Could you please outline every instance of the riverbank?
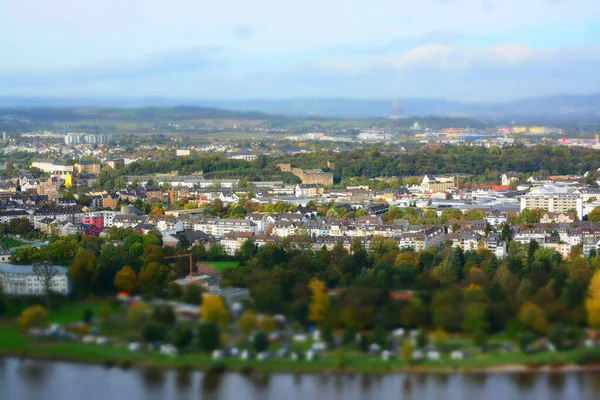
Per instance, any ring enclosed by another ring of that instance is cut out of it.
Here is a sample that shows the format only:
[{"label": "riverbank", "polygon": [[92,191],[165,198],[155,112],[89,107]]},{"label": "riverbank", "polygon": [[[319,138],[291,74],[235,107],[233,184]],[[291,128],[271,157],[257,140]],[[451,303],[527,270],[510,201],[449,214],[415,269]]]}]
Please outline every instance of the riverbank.
[{"label": "riverbank", "polygon": [[107,345],[97,345],[72,342],[35,341],[27,338],[24,344],[12,348],[0,347],[0,357],[15,357],[23,359],[44,360],[103,365],[107,367],[118,367],[126,369],[133,367],[148,367],[166,369],[186,369],[202,371],[214,370],[243,372],[250,371],[273,373],[277,372],[296,373],[372,373],[376,374],[397,373],[449,373],[453,372],[472,373],[515,373],[531,371],[551,372],[599,371],[599,364],[578,365],[572,361],[583,355],[581,350],[559,353],[540,353],[532,355],[526,355],[519,353],[495,354],[460,360],[426,361],[410,364],[397,359],[386,361],[358,353],[346,353],[342,362],[328,353],[323,357],[312,361],[284,359],[255,360],[226,359],[214,361],[207,355],[194,352],[171,356],[165,355],[149,350],[130,352],[124,348]]}]

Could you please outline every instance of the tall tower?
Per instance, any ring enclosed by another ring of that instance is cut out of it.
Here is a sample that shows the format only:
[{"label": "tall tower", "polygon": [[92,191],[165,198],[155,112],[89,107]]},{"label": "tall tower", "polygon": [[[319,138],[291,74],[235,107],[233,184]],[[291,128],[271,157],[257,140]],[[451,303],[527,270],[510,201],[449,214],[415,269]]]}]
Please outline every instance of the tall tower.
[{"label": "tall tower", "polygon": [[402,105],[401,100],[394,100],[393,103],[393,113],[391,118],[394,119],[396,119],[401,118],[402,114]]}]

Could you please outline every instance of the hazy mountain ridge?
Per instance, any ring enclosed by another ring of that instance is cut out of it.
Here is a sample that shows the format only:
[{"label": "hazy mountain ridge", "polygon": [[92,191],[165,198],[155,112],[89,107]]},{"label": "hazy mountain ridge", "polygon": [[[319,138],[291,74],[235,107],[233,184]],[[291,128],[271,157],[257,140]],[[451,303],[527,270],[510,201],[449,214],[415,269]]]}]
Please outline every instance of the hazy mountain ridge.
[{"label": "hazy mountain ridge", "polygon": [[387,99],[302,98],[296,99],[240,100],[225,100],[213,99],[148,97],[140,98],[87,98],[83,97],[57,98],[16,97],[0,96],[0,108],[60,107],[154,107],[193,106],[293,116],[316,116],[349,118],[382,117],[409,115],[413,116],[432,115],[460,115],[481,118],[487,120],[527,119],[531,117],[552,120],[571,119],[575,118],[590,121],[600,120],[600,93],[585,95],[559,95],[530,98],[508,102],[486,103],[463,102],[443,99],[427,98]]}]

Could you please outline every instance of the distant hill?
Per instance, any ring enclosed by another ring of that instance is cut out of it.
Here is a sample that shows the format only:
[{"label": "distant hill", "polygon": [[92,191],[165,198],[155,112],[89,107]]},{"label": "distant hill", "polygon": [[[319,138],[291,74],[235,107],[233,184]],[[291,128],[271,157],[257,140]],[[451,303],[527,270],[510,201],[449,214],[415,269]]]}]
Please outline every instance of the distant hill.
[{"label": "distant hill", "polygon": [[545,122],[600,122],[600,94],[588,95],[559,95],[524,99],[510,102],[482,103],[469,103],[442,99],[422,98],[390,99],[366,99],[310,98],[261,100],[218,100],[187,98],[55,98],[0,97],[0,108],[58,107],[97,107],[120,108],[172,107],[185,105],[199,113],[206,116],[196,118],[262,119],[273,118],[265,114],[304,117],[310,116],[318,117],[355,118],[388,117],[399,111],[402,115],[423,116],[429,115],[448,116],[468,116],[488,121]]}]

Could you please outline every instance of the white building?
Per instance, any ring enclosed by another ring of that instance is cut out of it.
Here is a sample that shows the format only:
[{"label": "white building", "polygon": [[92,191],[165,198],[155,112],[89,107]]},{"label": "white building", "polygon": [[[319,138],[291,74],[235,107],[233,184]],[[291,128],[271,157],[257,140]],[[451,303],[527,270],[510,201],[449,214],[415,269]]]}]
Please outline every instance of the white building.
[{"label": "white building", "polygon": [[571,191],[565,187],[546,185],[535,189],[529,193],[521,197],[520,202],[520,210],[529,209],[545,209],[550,212],[568,212],[571,210],[575,210],[580,221],[583,217],[583,199],[579,193]]},{"label": "white building", "polygon": [[[40,295],[44,294],[44,286],[33,271],[32,265],[16,265],[0,263],[0,281],[2,284],[4,293],[8,295]],[[51,290],[61,294],[66,295],[69,290],[68,271],[65,267],[56,266],[58,273],[53,279],[51,283]]]}]

